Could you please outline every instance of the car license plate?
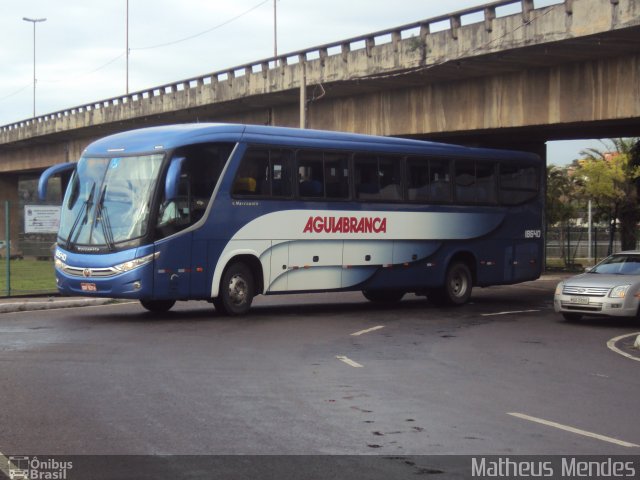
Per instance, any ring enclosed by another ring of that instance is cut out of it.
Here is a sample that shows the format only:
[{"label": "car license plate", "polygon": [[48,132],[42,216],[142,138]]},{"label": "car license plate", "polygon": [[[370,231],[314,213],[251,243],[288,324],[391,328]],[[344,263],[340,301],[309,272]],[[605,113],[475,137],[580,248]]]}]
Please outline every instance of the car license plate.
[{"label": "car license plate", "polygon": [[589,297],[570,297],[570,303],[581,304],[589,304]]},{"label": "car license plate", "polygon": [[96,284],[94,283],[81,283],[81,290],[83,291],[92,292],[96,292],[97,290]]}]

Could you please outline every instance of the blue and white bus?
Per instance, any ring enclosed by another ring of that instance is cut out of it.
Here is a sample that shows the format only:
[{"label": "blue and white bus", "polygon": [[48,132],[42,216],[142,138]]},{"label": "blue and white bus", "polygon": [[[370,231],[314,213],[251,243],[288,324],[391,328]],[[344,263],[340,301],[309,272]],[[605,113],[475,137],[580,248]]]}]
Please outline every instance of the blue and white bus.
[{"label": "blue and white bus", "polygon": [[422,141],[331,132],[259,126],[218,124],[191,124],[148,128],[108,136],[89,145],[77,163],[56,164],[41,175],[39,187],[41,197],[46,194],[47,179],[56,174],[71,174],[63,201],[55,258],[56,279],[60,294],[136,299],[149,311],[167,311],[179,300],[208,300],[224,315],[246,314],[255,295],[359,290],[372,302],[397,302],[410,291],[439,304],[463,304],[470,298],[472,287],[515,283],[539,278],[542,261],[543,163],[537,155],[519,152],[461,147]]}]

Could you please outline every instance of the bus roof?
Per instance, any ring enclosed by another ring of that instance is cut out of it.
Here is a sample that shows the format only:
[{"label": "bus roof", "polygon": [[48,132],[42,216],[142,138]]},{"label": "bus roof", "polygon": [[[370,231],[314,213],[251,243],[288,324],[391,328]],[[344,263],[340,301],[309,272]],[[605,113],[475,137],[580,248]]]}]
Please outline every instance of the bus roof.
[{"label": "bus roof", "polygon": [[521,159],[538,159],[534,154],[504,150],[466,147],[420,140],[308,129],[250,125],[213,123],[196,123],[161,126],[132,130],[107,136],[92,143],[85,149],[84,155],[111,155],[118,153],[125,155],[141,154],[156,151],[165,151],[192,144],[212,142],[237,142],[241,140],[256,143],[275,143],[286,145],[305,147],[326,147],[329,141],[332,148],[343,149],[381,150],[391,153],[425,153],[425,147],[433,154],[462,156],[485,156],[495,158],[513,158],[515,153]]}]

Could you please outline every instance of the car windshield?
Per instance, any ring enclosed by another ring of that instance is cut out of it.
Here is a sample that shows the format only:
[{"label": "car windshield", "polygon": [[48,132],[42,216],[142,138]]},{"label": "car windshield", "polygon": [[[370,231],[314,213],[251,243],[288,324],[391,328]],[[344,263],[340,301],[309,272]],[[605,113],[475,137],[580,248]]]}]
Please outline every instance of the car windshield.
[{"label": "car windshield", "polygon": [[65,194],[61,216],[59,234],[59,242],[68,248],[75,245],[107,246],[112,250],[117,243],[127,241],[143,236],[147,232],[151,200],[163,157],[162,153],[144,156],[105,158],[81,158]]},{"label": "car windshield", "polygon": [[599,274],[637,275],[640,275],[640,254],[616,254],[607,258],[590,270],[590,273]]}]

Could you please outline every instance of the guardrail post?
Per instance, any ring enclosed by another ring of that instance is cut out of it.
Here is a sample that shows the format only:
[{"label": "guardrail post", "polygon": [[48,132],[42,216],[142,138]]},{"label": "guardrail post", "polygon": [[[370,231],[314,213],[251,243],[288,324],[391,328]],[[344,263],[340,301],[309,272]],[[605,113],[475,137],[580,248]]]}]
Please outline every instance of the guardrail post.
[{"label": "guardrail post", "polygon": [[455,15],[450,17],[450,24],[451,34],[453,39],[457,39],[458,37],[458,30],[460,29],[461,25],[461,18],[459,15]]},{"label": "guardrail post", "polygon": [[486,7],[484,10],[484,18],[485,28],[487,32],[492,32],[493,28],[493,20],[495,20],[496,16],[496,12],[495,7]]},{"label": "guardrail post", "polygon": [[5,245],[6,265],[6,295],[8,298],[11,294],[11,281],[10,258],[11,254],[10,241],[10,203],[7,199],[5,202],[5,227],[6,241]]},{"label": "guardrail post", "polygon": [[531,13],[534,9],[534,1],[532,0],[522,0],[522,13],[523,23],[527,23],[531,21]]}]

